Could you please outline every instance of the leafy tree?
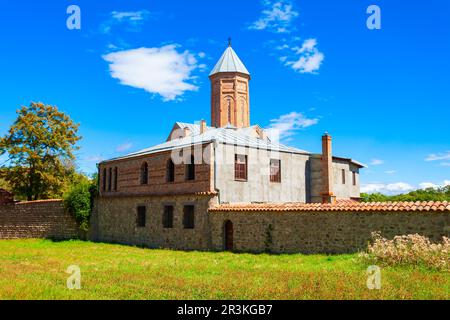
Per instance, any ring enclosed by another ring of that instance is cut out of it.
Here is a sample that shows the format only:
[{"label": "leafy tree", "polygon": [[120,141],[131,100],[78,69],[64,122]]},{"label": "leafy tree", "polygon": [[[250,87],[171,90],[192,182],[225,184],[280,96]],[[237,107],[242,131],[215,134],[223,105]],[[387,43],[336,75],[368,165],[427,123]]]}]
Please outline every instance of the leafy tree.
[{"label": "leafy tree", "polygon": [[377,202],[400,201],[450,201],[450,185],[445,187],[421,189],[413,191],[406,194],[402,194],[390,196],[379,193],[368,194],[362,193],[361,196],[363,202]]},{"label": "leafy tree", "polygon": [[98,194],[97,182],[96,175],[92,175],[94,176],[90,179],[85,176],[81,180],[76,183],[72,184],[70,188],[64,195],[64,203],[65,207],[72,215],[76,220],[79,225],[81,230],[87,231],[89,227],[90,214],[91,214],[93,207],[95,198]]},{"label": "leafy tree", "polygon": [[17,118],[5,136],[0,139],[0,155],[8,155],[7,163],[0,168],[0,176],[10,185],[13,192],[17,194],[26,196],[27,200],[34,200],[56,196],[61,196],[64,191],[64,186],[74,172],[73,162],[75,158],[73,152],[79,148],[75,145],[81,137],[77,136],[78,125],[71,120],[69,116],[58,110],[56,106],[45,105],[41,103],[31,103],[29,107],[24,106],[17,111]]}]

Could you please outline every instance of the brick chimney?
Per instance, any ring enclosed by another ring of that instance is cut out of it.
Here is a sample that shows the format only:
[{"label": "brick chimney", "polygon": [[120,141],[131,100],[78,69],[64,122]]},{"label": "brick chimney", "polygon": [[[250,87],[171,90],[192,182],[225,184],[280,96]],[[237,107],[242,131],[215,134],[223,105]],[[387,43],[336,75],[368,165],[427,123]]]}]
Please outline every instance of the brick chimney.
[{"label": "brick chimney", "polygon": [[202,133],[206,132],[206,122],[205,120],[201,120],[200,125],[200,134],[204,134]]},{"label": "brick chimney", "polygon": [[333,203],[336,198],[333,193],[333,182],[332,159],[332,140],[331,136],[326,132],[322,137],[322,197],[322,203]]}]

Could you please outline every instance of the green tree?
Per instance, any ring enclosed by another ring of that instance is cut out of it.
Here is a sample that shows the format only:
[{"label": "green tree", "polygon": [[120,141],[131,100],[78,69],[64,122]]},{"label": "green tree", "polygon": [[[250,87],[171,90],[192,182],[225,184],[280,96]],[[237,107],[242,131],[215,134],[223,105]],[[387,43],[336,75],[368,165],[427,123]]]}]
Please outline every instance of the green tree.
[{"label": "green tree", "polygon": [[29,107],[24,106],[17,111],[17,118],[5,136],[0,139],[0,155],[6,155],[8,160],[0,169],[0,176],[10,185],[13,192],[17,194],[26,196],[27,200],[34,200],[62,195],[66,181],[73,175],[74,169],[73,163],[75,159],[73,152],[78,149],[76,142],[82,138],[77,135],[79,125],[73,122],[69,116],[58,110],[56,106],[46,105],[42,103],[31,103]]}]

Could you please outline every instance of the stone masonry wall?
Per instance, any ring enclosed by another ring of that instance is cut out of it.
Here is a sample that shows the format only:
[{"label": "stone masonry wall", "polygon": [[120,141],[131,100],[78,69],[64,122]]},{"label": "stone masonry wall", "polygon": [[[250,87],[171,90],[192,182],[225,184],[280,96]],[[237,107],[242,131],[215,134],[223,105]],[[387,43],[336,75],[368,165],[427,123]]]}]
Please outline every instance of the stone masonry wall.
[{"label": "stone masonry wall", "polygon": [[[100,197],[96,200],[94,211],[91,218],[91,240],[137,245],[155,248],[167,248],[193,250],[208,250],[211,246],[210,230],[208,209],[215,198],[214,196],[178,195],[170,196],[156,196]],[[183,225],[183,209],[184,205],[194,205],[194,229],[185,229]],[[174,206],[173,228],[163,228],[163,212],[165,204]],[[137,206],[146,206],[146,222],[145,227],[137,227]]]},{"label": "stone masonry wall", "polygon": [[[429,237],[433,240],[441,240],[442,236],[450,236],[450,212],[333,212],[240,212],[211,212],[209,219],[211,227],[212,250],[224,250],[224,223],[229,219],[233,224],[233,243],[235,251],[261,252],[267,250],[268,234],[271,233],[272,243],[268,248],[271,252],[280,253],[350,253],[366,248],[372,231],[381,231],[384,237],[391,238],[397,235],[413,234],[417,233]],[[269,232],[269,225],[273,227]]]},{"label": "stone masonry wall", "polygon": [[29,238],[39,238],[68,239],[78,237],[78,228],[76,222],[70,214],[64,210],[63,204],[61,200],[44,200],[40,201],[20,202],[0,205],[0,239]]}]

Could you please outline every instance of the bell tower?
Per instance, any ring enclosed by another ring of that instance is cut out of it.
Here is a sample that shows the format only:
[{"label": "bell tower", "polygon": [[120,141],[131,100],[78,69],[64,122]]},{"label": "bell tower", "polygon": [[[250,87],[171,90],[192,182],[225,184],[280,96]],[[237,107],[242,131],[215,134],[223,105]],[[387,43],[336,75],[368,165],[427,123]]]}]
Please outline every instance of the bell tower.
[{"label": "bell tower", "polygon": [[211,125],[214,127],[224,127],[230,124],[235,127],[240,128],[250,126],[249,97],[249,86],[250,74],[231,46],[231,39],[229,39],[228,47],[224,52],[212,71],[209,76],[211,83]]}]

